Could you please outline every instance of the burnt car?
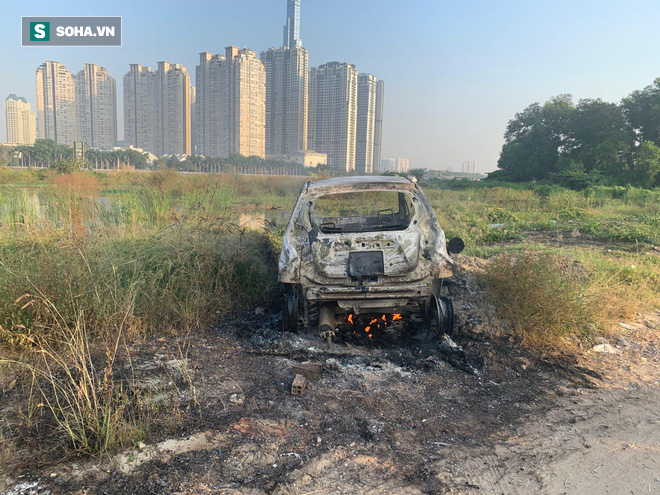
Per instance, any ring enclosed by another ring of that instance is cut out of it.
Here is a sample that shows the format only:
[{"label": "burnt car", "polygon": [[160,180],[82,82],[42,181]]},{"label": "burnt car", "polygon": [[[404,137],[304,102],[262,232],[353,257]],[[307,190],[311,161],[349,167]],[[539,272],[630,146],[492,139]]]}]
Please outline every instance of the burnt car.
[{"label": "burnt car", "polygon": [[330,338],[340,322],[350,315],[410,315],[413,320],[427,322],[436,334],[453,332],[453,305],[443,289],[443,281],[453,275],[455,264],[450,255],[462,252],[464,242],[456,237],[447,243],[442,229],[427,198],[414,180],[393,176],[336,178],[307,183],[302,187],[287,228],[279,261],[279,281],[287,285],[282,317],[283,328],[287,330],[318,329],[322,336]]}]

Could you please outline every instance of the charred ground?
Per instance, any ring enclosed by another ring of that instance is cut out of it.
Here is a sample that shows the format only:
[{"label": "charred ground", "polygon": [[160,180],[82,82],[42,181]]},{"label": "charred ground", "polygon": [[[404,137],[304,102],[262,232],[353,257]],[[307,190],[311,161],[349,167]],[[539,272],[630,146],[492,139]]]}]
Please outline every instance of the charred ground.
[{"label": "charred ground", "polygon": [[[399,341],[382,341],[366,346],[322,342],[316,335],[281,333],[275,308],[235,313],[199,335],[147,342],[135,347],[132,368],[144,387],[166,390],[157,400],[175,402],[177,414],[157,418],[152,439],[125,452],[93,461],[56,461],[57,454],[37,469],[23,465],[3,479],[5,493],[96,493],[105,494],[206,493],[299,494],[322,493],[532,493],[549,489],[556,480],[546,467],[565,461],[578,452],[589,452],[591,445],[617,425],[606,416],[615,410],[621,422],[623,410],[616,405],[623,399],[640,399],[640,422],[652,429],[657,399],[657,335],[640,325],[637,339],[619,342],[619,354],[556,355],[547,359],[518,348],[485,296],[477,276],[484,262],[463,256],[459,274],[449,288],[456,307],[458,331],[453,341],[440,341],[424,333],[407,331]],[[302,397],[291,396],[292,364],[311,361],[323,365],[321,380],[312,381]],[[652,476],[645,477],[633,473],[651,488],[659,486]],[[649,447],[657,444],[657,435],[647,439]],[[625,383],[617,370],[626,370]]]}]

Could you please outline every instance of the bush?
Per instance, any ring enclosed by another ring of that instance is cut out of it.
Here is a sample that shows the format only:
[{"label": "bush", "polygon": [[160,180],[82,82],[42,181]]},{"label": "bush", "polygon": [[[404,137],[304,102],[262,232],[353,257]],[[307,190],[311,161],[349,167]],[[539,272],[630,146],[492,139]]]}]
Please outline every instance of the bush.
[{"label": "bush", "polygon": [[525,252],[517,256],[500,256],[490,264],[485,277],[486,284],[493,297],[499,313],[505,317],[524,345],[542,348],[552,347],[560,342],[574,343],[573,337],[584,337],[590,332],[593,316],[583,296],[583,285],[586,275],[574,262],[554,254]]}]

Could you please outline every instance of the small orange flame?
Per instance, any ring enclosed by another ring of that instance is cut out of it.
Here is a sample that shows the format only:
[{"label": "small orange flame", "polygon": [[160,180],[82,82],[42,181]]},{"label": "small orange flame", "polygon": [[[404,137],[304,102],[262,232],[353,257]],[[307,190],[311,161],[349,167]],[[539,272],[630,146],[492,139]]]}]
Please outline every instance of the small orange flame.
[{"label": "small orange flame", "polygon": [[349,323],[353,324],[354,323],[353,319],[353,315],[351,314],[349,314],[347,319]]},{"label": "small orange flame", "polygon": [[403,318],[401,314],[393,314],[392,317],[392,321],[398,321],[403,319]]}]

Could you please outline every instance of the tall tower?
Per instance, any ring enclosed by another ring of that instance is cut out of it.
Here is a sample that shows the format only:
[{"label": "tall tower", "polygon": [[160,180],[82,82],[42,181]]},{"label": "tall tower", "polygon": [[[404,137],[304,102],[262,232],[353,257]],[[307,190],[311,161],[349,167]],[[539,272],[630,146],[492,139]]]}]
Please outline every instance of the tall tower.
[{"label": "tall tower", "polygon": [[287,19],[284,27],[283,46],[287,47],[302,46],[302,42],[300,38],[300,0],[287,0]]},{"label": "tall tower", "polygon": [[158,70],[156,78],[156,104],[159,135],[157,139],[157,154],[161,155],[172,154],[184,154],[189,155],[191,151],[191,91],[190,78],[185,66],[162,61],[158,65]]},{"label": "tall tower", "polygon": [[145,67],[139,64],[130,64],[129,72],[125,74],[123,81],[124,113],[124,131],[125,145],[140,148],[153,153],[157,153],[158,147],[158,122],[156,106],[156,71],[150,67]]},{"label": "tall tower", "polygon": [[75,96],[75,87],[73,77],[63,64],[56,61],[46,61],[36,70],[37,122],[37,138],[42,139],[52,139],[59,144],[72,145],[77,138],[77,130]]},{"label": "tall tower", "polygon": [[266,98],[266,73],[263,65],[254,51],[231,46],[226,48],[224,56],[219,54],[215,55],[205,52],[200,53],[200,62],[196,69],[197,102],[196,107],[196,134],[198,142],[198,152],[206,156],[217,157],[226,157],[231,153],[238,153],[247,156],[254,155],[265,158]]},{"label": "tall tower", "polygon": [[372,174],[374,166],[374,147],[377,82],[376,78],[370,74],[358,74],[357,107],[356,142],[356,171],[362,174]]},{"label": "tall tower", "polygon": [[380,172],[382,147],[382,132],[383,124],[384,102],[384,81],[378,80],[376,87],[376,102],[375,115],[374,138],[373,163],[374,167],[374,172]]},{"label": "tall tower", "polygon": [[34,144],[36,137],[36,121],[34,112],[31,111],[29,102],[23,97],[19,97],[14,94],[10,94],[5,101],[7,132],[7,142],[11,144]]},{"label": "tall tower", "polygon": [[358,75],[355,66],[346,63],[332,62],[310,70],[309,96],[310,103],[309,108],[308,148],[328,155],[328,167],[348,172],[355,170],[356,131],[357,115],[357,85]]},{"label": "tall tower", "polygon": [[100,149],[112,149],[116,145],[117,135],[117,117],[116,84],[115,79],[107,72],[106,68],[93,64],[84,64],[84,69],[74,76],[76,96],[76,114],[78,125],[78,138],[90,147]]},{"label": "tall tower", "polygon": [[288,155],[307,148],[308,118],[308,52],[301,45],[270,50],[261,53],[261,59],[266,72],[266,155]]}]

